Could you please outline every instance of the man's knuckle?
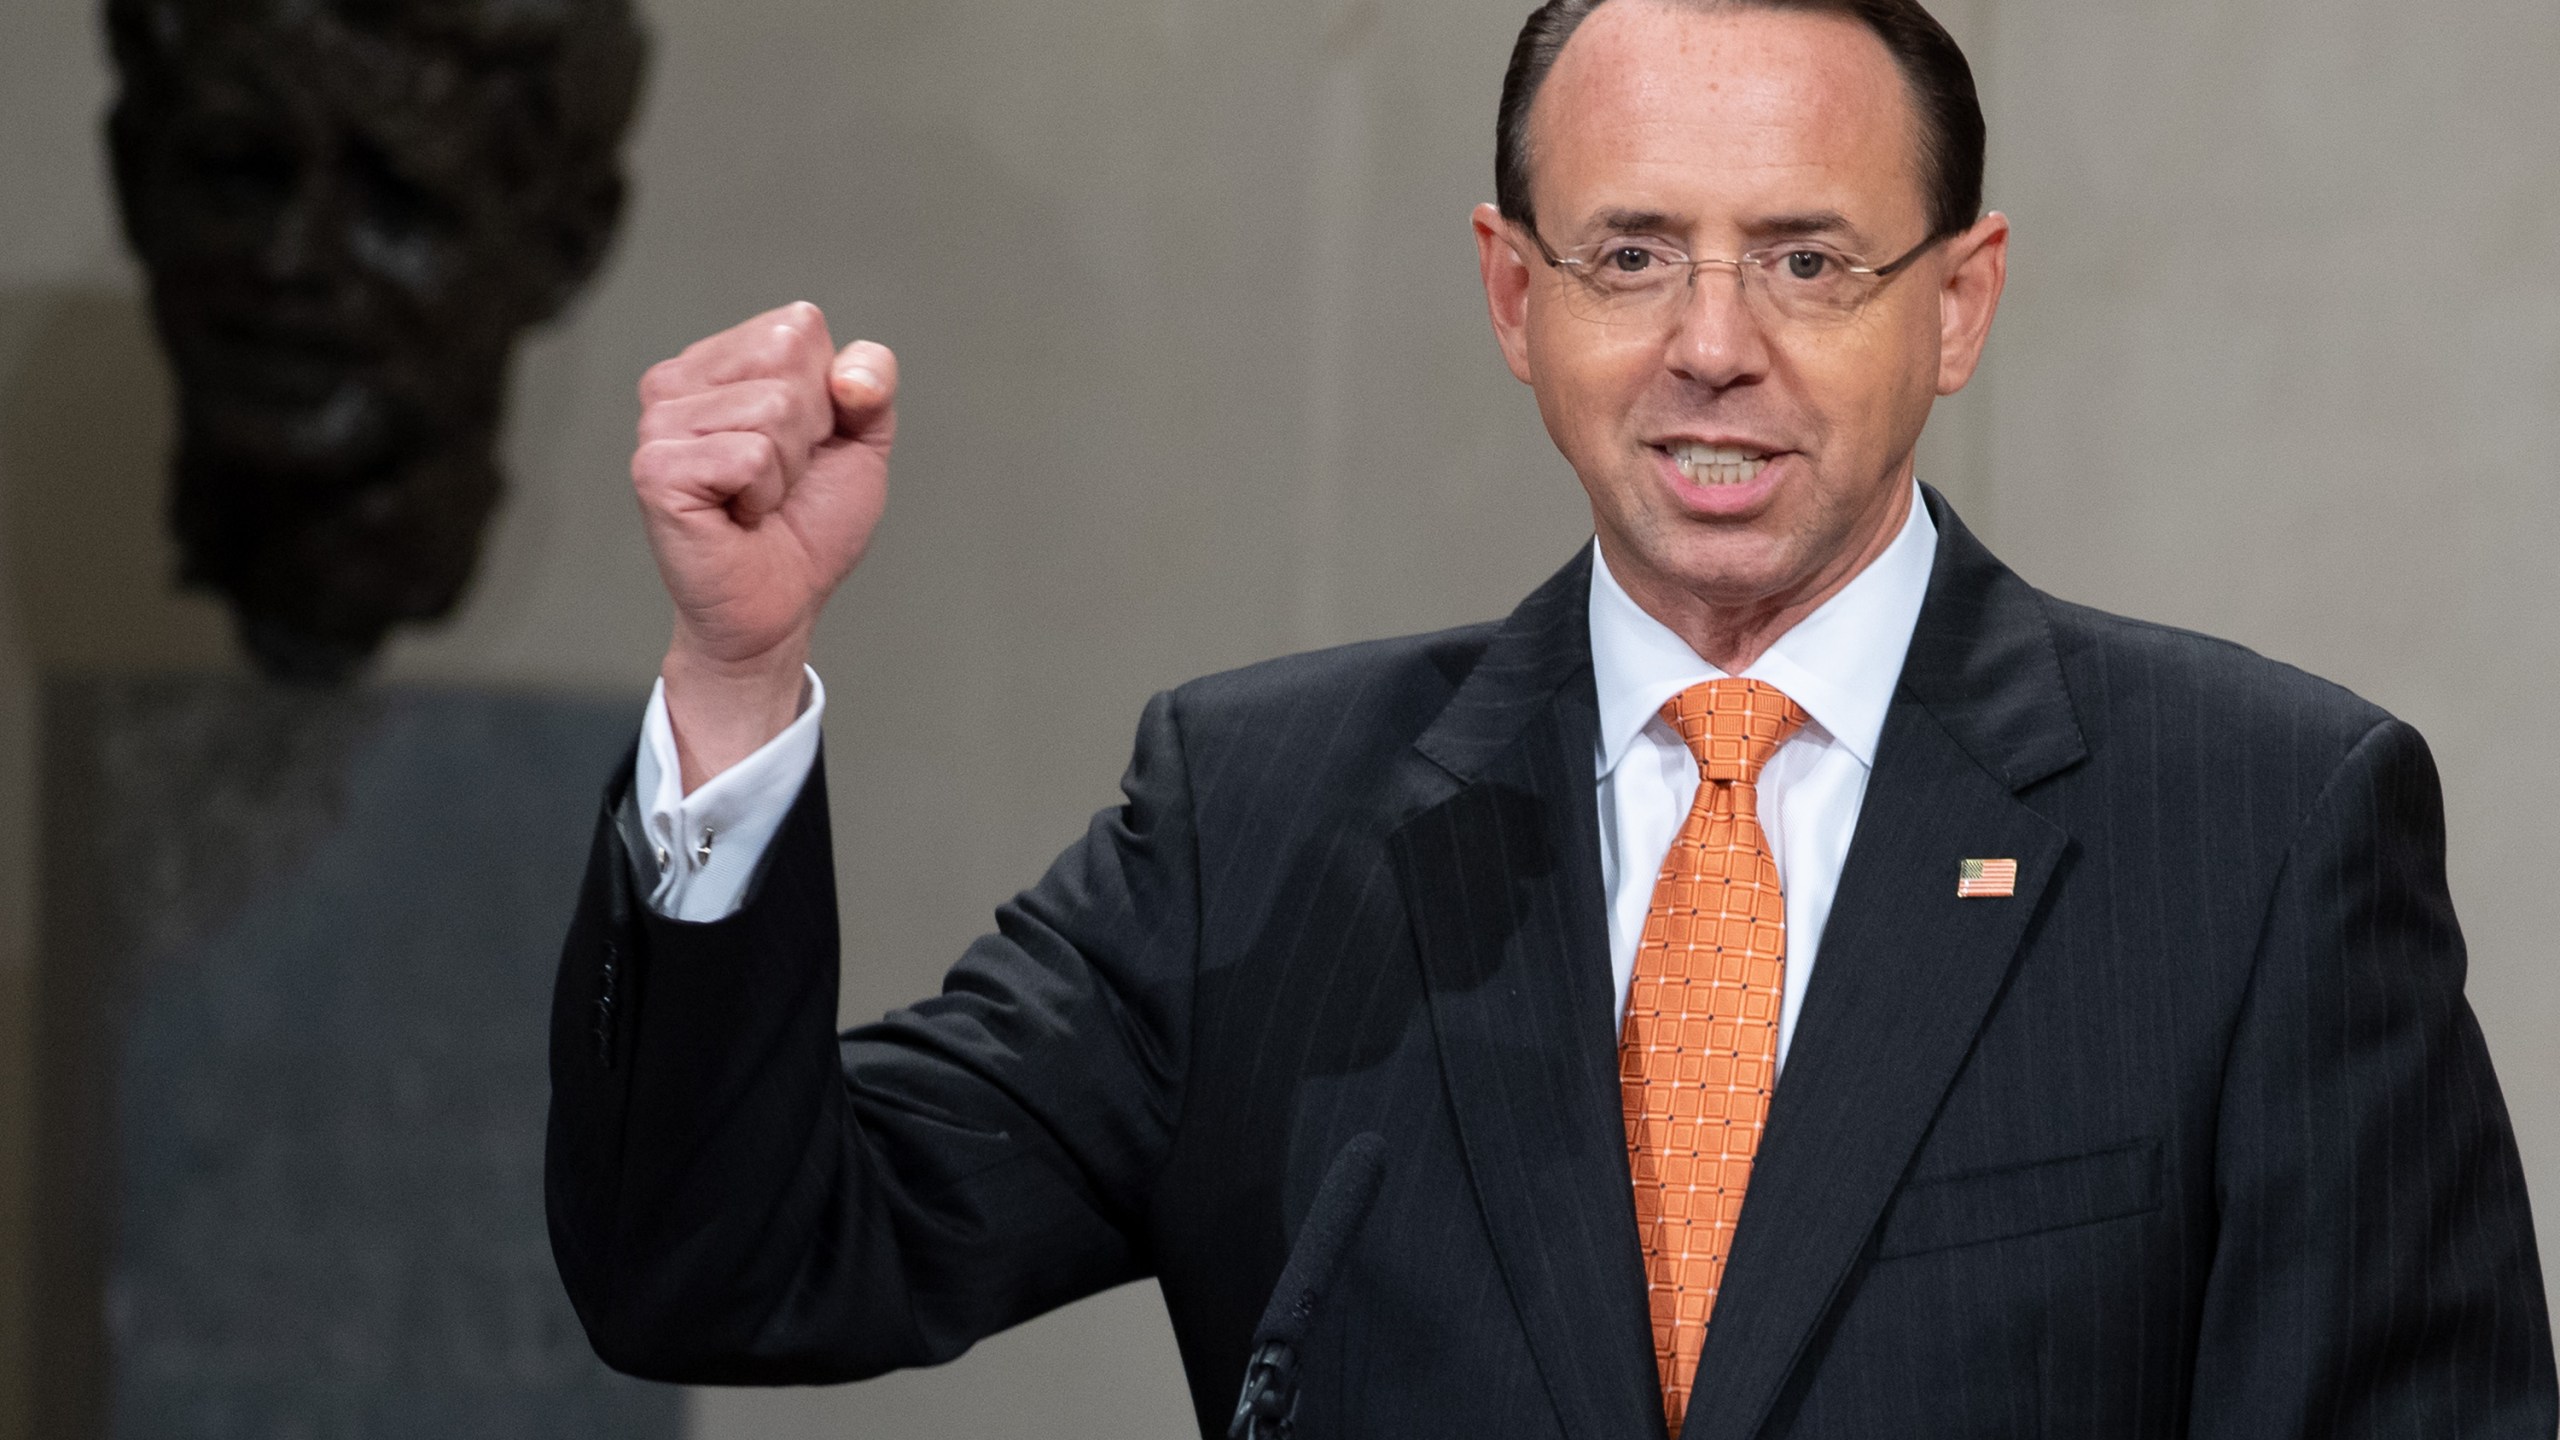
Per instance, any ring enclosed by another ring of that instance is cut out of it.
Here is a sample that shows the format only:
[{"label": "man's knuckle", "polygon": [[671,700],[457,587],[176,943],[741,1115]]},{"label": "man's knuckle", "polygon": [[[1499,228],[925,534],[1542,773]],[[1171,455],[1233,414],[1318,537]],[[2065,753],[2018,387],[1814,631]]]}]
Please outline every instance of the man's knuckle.
[{"label": "man's knuckle", "polygon": [[788,327],[776,325],[765,328],[749,338],[744,348],[747,372],[750,376],[765,377],[776,376],[787,371],[797,351],[794,334]]},{"label": "man's knuckle", "polygon": [[814,304],[806,301],[797,301],[783,309],[779,326],[790,334],[795,345],[804,345],[813,341],[825,331],[824,313]]},{"label": "man's knuckle", "polygon": [[631,464],[632,477],[636,486],[645,492],[656,492],[668,488],[674,481],[675,464],[668,442],[659,440],[644,443],[635,450]]},{"label": "man's knuckle", "polygon": [[740,383],[723,398],[722,417],[726,423],[723,428],[745,431],[758,431],[770,424],[774,415],[772,396],[773,382],[769,380],[754,380]]},{"label": "man's knuckle", "polygon": [[652,364],[642,375],[639,386],[639,395],[644,405],[655,405],[673,397],[679,390],[676,374],[677,360],[669,359]]}]

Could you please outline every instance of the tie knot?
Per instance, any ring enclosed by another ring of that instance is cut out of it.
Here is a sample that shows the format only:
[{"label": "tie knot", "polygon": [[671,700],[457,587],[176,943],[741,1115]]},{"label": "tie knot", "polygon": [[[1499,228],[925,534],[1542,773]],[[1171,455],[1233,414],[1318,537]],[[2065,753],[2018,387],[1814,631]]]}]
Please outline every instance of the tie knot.
[{"label": "tie knot", "polygon": [[1680,734],[1699,762],[1704,780],[1755,785],[1764,765],[1782,744],[1811,719],[1808,712],[1774,686],[1758,681],[1722,678],[1693,686],[1667,701],[1660,713]]}]

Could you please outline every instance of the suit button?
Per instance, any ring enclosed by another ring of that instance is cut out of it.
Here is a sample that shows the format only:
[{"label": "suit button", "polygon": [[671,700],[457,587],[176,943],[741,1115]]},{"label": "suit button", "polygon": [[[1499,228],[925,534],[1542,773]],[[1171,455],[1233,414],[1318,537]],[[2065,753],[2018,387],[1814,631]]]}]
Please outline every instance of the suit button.
[{"label": "suit button", "polygon": [[612,1066],[613,1015],[618,977],[618,956],[616,948],[609,942],[604,945],[599,976],[599,990],[592,1007],[591,1032],[598,1061],[609,1070]]}]

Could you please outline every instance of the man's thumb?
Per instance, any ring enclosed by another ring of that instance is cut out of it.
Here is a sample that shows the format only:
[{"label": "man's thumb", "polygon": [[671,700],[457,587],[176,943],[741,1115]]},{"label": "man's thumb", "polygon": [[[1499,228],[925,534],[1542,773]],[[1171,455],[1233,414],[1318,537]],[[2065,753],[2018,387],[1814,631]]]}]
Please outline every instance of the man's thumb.
[{"label": "man's thumb", "polygon": [[894,422],[894,404],[898,382],[897,359],[891,350],[875,342],[857,340],[844,347],[832,361],[829,389],[836,411],[838,434],[876,443],[885,441]]}]

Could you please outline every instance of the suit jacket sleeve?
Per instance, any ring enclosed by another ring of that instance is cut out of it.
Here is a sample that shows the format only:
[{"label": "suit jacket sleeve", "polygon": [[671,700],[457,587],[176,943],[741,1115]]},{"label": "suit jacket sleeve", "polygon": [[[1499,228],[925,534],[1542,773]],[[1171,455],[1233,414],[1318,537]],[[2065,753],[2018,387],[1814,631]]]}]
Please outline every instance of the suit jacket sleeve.
[{"label": "suit jacket sleeve", "polygon": [[2249,994],[2231,1044],[2217,1140],[2220,1225],[2207,1282],[2190,1433],[2199,1439],[2421,1434],[2549,1438],[2555,1431],[2551,1344],[2521,1168],[2479,1029],[2463,997],[2464,951],[2446,886],[2441,792],[2426,746],[2408,726],[2386,720],[2365,735],[2329,779],[2297,830],[2265,919]]},{"label": "suit jacket sleeve", "polygon": [[1119,807],[1102,813],[1038,884],[998,910],[996,931],[970,946],[935,999],[837,1035],[838,934],[822,768],[812,773],[738,913],[706,925],[667,920],[638,903],[611,804],[600,826],[555,990],[546,1189],[555,1258],[596,1350],[614,1367],[651,1378],[700,1383],[834,1382],[951,1358],[996,1329],[1150,1271],[1141,1225],[1144,1199],[1172,1139],[1184,1074],[1198,910],[1190,795],[1172,701],[1161,695],[1146,711]]}]

